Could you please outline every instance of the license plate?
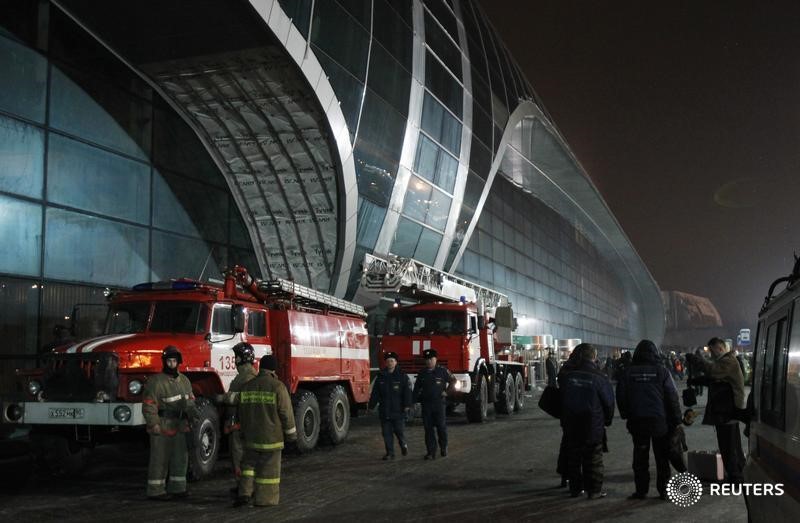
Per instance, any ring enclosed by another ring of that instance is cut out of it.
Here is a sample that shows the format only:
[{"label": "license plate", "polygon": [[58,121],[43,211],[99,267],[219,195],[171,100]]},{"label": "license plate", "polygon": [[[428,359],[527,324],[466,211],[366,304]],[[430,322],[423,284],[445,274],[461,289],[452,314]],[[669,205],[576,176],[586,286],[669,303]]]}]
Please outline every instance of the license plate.
[{"label": "license plate", "polygon": [[49,408],[49,418],[64,418],[79,419],[84,417],[85,413],[85,409],[81,408]]}]

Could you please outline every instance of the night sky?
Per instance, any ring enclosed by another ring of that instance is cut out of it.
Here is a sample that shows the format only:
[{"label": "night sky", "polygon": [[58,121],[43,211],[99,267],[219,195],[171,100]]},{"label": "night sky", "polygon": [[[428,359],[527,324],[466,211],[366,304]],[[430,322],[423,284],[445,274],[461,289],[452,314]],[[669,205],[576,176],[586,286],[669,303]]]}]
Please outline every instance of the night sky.
[{"label": "night sky", "polygon": [[771,281],[792,271],[792,252],[800,250],[800,2],[732,2],[700,0],[681,2],[504,1],[482,0],[484,10],[529,79],[556,124],[605,199],[662,290],[678,290],[709,297],[721,312],[728,336],[734,337],[740,327],[755,328],[757,315]]}]

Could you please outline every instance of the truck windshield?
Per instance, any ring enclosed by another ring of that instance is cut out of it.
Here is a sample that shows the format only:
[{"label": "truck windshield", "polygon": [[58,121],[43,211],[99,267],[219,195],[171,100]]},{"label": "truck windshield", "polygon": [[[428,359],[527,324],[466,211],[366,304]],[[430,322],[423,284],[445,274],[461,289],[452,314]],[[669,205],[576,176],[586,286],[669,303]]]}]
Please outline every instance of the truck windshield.
[{"label": "truck windshield", "polygon": [[435,334],[450,334],[463,335],[466,330],[466,313],[457,311],[415,311],[413,312],[406,312],[390,313],[387,318],[385,328],[385,334],[392,335]]},{"label": "truck windshield", "polygon": [[205,331],[207,313],[207,309],[203,304],[196,302],[167,301],[156,303],[150,328],[150,332],[189,333],[200,333]]},{"label": "truck windshield", "polygon": [[110,307],[105,330],[106,334],[116,334],[139,333],[145,330],[150,309],[150,302],[130,302],[114,304]]}]

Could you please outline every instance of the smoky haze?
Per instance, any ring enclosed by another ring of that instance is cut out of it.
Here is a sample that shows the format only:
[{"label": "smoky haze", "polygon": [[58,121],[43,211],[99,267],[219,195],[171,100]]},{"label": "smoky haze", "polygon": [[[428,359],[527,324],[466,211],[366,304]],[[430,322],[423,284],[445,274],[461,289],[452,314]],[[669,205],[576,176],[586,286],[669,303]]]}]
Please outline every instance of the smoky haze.
[{"label": "smoky haze", "polygon": [[591,2],[567,0],[502,2],[483,0],[482,7],[527,76],[551,116],[610,207],[662,290],[677,290],[710,298],[720,311],[727,336],[734,336],[739,328],[753,327],[770,282],[791,272],[793,250],[800,252],[800,238],[797,232],[800,160],[800,2]]}]

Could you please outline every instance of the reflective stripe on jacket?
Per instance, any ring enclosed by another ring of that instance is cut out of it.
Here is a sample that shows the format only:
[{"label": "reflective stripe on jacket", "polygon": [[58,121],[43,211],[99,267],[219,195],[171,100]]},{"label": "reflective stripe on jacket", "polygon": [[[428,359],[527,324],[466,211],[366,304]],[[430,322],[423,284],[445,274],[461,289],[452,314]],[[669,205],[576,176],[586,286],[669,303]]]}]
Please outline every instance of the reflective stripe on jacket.
[{"label": "reflective stripe on jacket", "polygon": [[245,448],[261,451],[281,450],[284,446],[284,440],[293,441],[297,438],[293,411],[289,394],[285,386],[272,371],[262,371],[257,377],[244,384],[238,396],[238,414]]},{"label": "reflective stripe on jacket", "polygon": [[[154,426],[160,425],[164,435],[173,435],[179,430],[185,431],[188,426],[186,418],[193,418],[197,416],[197,411],[191,383],[185,375],[179,373],[175,378],[163,373],[159,373],[149,377],[145,384],[143,391],[143,402],[142,409],[148,431],[152,430]],[[163,413],[160,417],[159,412]]]}]

